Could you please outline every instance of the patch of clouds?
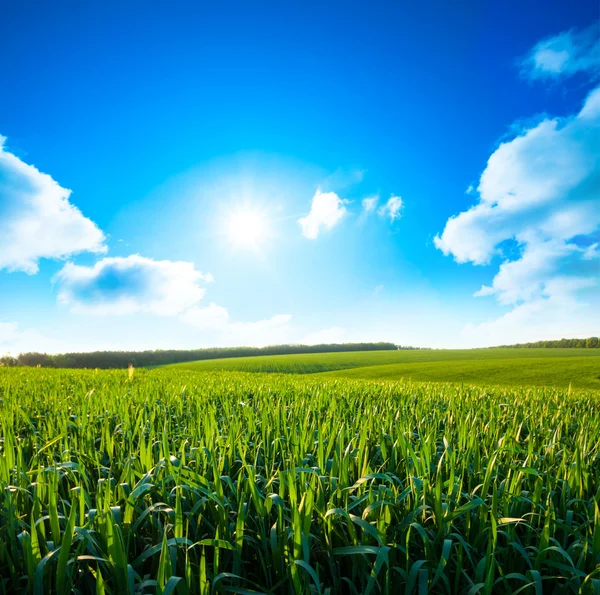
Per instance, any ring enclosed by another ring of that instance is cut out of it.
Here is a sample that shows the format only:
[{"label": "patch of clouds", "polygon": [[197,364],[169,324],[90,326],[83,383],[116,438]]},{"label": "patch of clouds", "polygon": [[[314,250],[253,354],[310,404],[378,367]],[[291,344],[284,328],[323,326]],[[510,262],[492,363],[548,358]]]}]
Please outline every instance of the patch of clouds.
[{"label": "patch of clouds", "polygon": [[388,200],[378,208],[380,197],[379,195],[370,196],[362,199],[362,217],[365,218],[371,214],[376,212],[381,217],[386,218],[393,222],[401,218],[404,205],[402,198],[399,196],[391,194]]},{"label": "patch of clouds", "polygon": [[331,327],[314,332],[307,335],[299,342],[302,344],[309,345],[330,344],[343,343],[346,335],[346,330],[341,327]]},{"label": "patch of clouds", "polygon": [[92,266],[79,266],[68,262],[55,277],[58,288],[58,300],[73,311],[106,316],[145,313],[165,317],[174,317],[189,327],[217,333],[217,343],[224,345],[267,345],[289,340],[291,314],[279,314],[267,319],[248,322],[232,321],[228,309],[212,302],[205,306],[200,305],[206,291],[204,286],[214,280],[212,275],[198,272],[192,262],[159,261],[137,255],[126,257],[104,258]]},{"label": "patch of clouds", "polygon": [[600,25],[596,24],[588,28],[579,31],[572,29],[541,41],[536,45],[521,63],[522,73],[530,79],[542,79],[572,76],[579,72],[585,72],[597,79],[600,74]]},{"label": "patch of clouds", "polygon": [[402,212],[404,205],[402,198],[399,196],[391,195],[387,202],[379,208],[378,213],[382,216],[390,219],[391,222],[398,220],[402,217]]},{"label": "patch of clouds", "polygon": [[489,159],[478,186],[479,202],[468,210],[449,219],[442,234],[435,237],[435,246],[447,255],[452,254],[458,263],[487,264],[499,252],[497,247],[502,241],[513,238],[522,245],[552,240],[567,240],[576,236],[591,234],[600,224],[600,213],[597,190],[600,183],[600,87],[589,95],[580,113],[573,117],[564,119],[546,119],[512,140],[501,144]]},{"label": "patch of clouds", "polygon": [[71,191],[62,187],[50,176],[41,172],[35,167],[26,163],[5,148],[6,138],[0,135],[0,269],[34,274],[38,272],[40,259],[63,259],[81,252],[102,253],[106,251],[104,234],[94,222],[84,216],[79,209],[69,201]]},{"label": "patch of clouds", "polygon": [[453,256],[456,262],[487,266],[496,257],[504,258],[491,284],[482,286],[475,296],[494,296],[501,305],[512,306],[512,310],[500,318],[478,325],[471,325],[464,330],[471,342],[477,337],[490,339],[488,344],[536,340],[547,337],[587,335],[600,327],[600,314],[586,310],[586,296],[591,293],[597,295],[600,282],[600,252],[596,239],[600,224],[600,87],[588,95],[579,113],[567,118],[546,118],[503,143],[492,154],[480,179],[477,191],[479,198],[477,204],[448,220],[442,234],[435,237],[435,246],[445,254]]},{"label": "patch of clouds", "polygon": [[163,316],[172,316],[177,315],[194,306],[204,297],[205,290],[202,284],[213,281],[212,275],[199,272],[191,262],[159,261],[137,255],[125,257],[104,258],[91,267],[67,263],[55,278],[58,285],[58,300],[73,310],[97,314],[115,314],[119,315],[145,312]]},{"label": "patch of clouds", "polygon": [[318,188],[312,199],[311,209],[308,215],[299,219],[298,222],[302,230],[302,234],[308,239],[317,239],[320,233],[324,230],[330,230],[340,222],[344,215],[348,212],[345,206],[347,201],[341,198],[334,192],[322,192]]},{"label": "patch of clouds", "polygon": [[578,290],[593,287],[600,282],[600,254],[597,243],[587,247],[581,247],[574,243],[551,239],[549,240],[526,244],[519,259],[502,263],[490,286],[483,286],[474,296],[486,296],[495,295],[500,304],[507,305],[531,301],[539,298],[572,294]]}]

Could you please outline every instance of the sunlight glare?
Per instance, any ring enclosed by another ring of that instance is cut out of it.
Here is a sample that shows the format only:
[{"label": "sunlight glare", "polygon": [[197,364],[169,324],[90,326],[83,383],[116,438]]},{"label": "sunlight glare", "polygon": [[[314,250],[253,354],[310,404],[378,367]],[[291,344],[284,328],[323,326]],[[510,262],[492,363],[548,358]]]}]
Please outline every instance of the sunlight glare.
[{"label": "sunlight glare", "polygon": [[228,224],[228,235],[231,242],[240,246],[255,247],[259,245],[265,238],[267,232],[265,219],[260,213],[250,210],[241,210],[231,214]]}]

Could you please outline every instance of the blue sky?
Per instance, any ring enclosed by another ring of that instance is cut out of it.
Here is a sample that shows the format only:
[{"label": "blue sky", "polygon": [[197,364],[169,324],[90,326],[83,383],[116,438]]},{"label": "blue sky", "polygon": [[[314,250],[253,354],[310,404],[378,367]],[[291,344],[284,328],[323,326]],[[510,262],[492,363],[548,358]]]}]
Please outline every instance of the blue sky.
[{"label": "blue sky", "polygon": [[478,3],[315,3],[125,3],[6,4],[2,5],[0,130],[0,352],[165,348],[271,343],[387,340],[419,346],[460,347],[600,334],[600,91],[600,51],[597,1],[571,3]]}]

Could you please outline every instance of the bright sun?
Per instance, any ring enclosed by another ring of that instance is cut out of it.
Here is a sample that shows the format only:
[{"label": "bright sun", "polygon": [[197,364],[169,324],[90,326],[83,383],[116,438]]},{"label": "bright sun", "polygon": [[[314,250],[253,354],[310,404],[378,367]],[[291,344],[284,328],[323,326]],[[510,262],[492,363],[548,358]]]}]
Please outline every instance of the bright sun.
[{"label": "bright sun", "polygon": [[255,247],[259,245],[265,238],[267,230],[266,222],[264,218],[260,213],[250,210],[239,210],[230,215],[228,223],[228,235],[231,242],[240,246]]}]

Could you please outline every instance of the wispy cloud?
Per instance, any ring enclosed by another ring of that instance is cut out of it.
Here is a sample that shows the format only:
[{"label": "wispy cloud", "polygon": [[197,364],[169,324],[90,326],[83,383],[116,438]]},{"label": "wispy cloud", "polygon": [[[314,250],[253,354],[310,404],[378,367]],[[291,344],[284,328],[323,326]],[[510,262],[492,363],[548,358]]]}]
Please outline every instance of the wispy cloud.
[{"label": "wispy cloud", "polygon": [[548,38],[538,43],[521,63],[522,73],[527,77],[533,79],[539,79],[571,76],[579,72],[586,72],[596,79],[600,74],[600,24],[596,24],[588,28],[580,31],[574,30],[565,31],[553,37]]},{"label": "wispy cloud", "polygon": [[367,197],[362,200],[362,214],[361,216],[363,219],[376,212],[379,216],[390,220],[392,223],[397,220],[401,219],[404,206],[403,199],[399,196],[391,194],[388,200],[378,207],[380,200],[379,194]]},{"label": "wispy cloud", "polygon": [[391,222],[398,220],[402,217],[402,211],[404,206],[402,198],[399,196],[391,195],[384,205],[379,208],[378,213],[382,216],[389,218]]},{"label": "wispy cloud", "polygon": [[334,192],[329,192],[323,193],[319,188],[313,197],[309,214],[299,219],[298,222],[301,227],[303,235],[308,239],[317,239],[322,230],[330,230],[339,223],[342,218],[347,212],[345,205],[347,201],[341,198]]},{"label": "wispy cloud", "polygon": [[38,263],[41,258],[60,259],[85,251],[99,253],[106,251],[104,235],[95,223],[84,216],[69,200],[71,191],[62,187],[48,175],[41,172],[32,165],[28,165],[5,148],[6,137],[0,136],[0,269],[35,274],[38,270]]},{"label": "wispy cloud", "polygon": [[377,207],[379,200],[379,195],[375,195],[362,199],[361,203],[364,214],[369,214],[374,212]]}]

